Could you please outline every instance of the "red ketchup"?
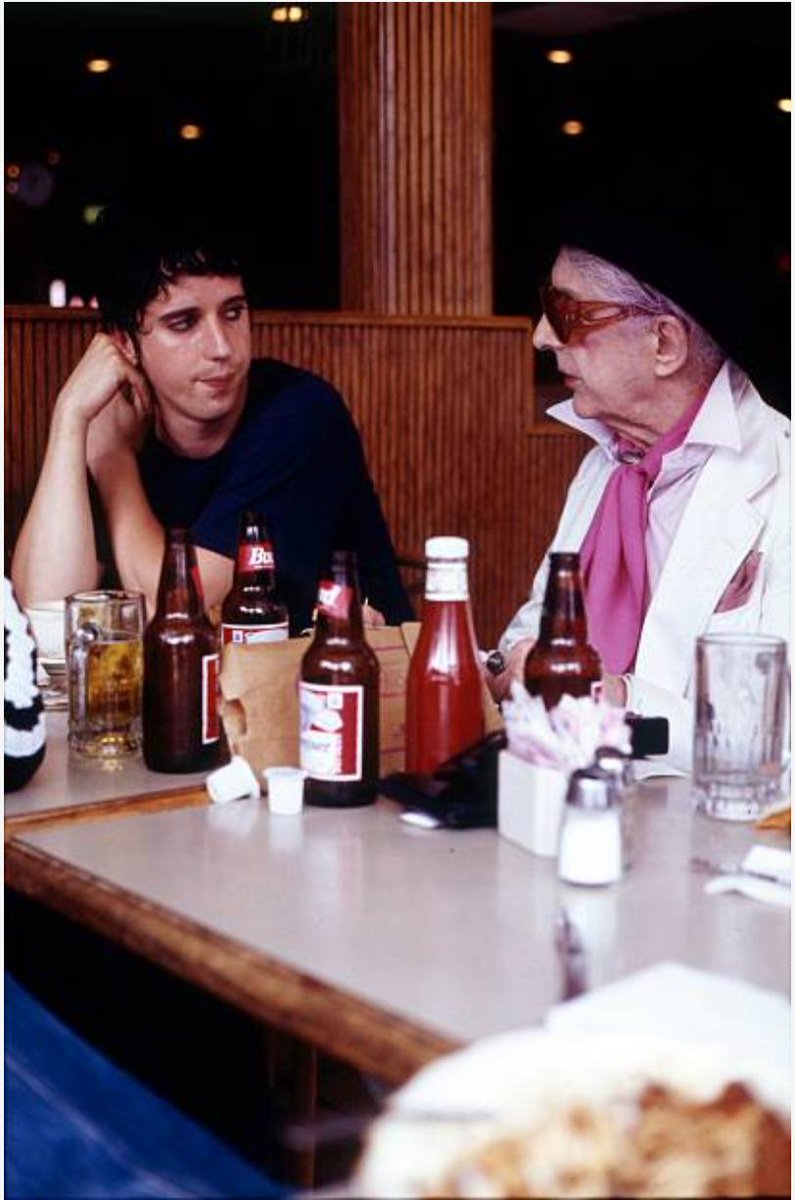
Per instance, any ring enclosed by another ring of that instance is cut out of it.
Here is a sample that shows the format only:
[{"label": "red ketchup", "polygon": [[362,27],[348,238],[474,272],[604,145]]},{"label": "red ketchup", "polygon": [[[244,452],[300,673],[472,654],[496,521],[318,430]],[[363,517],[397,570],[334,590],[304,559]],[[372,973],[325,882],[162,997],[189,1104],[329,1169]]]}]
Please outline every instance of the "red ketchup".
[{"label": "red ketchup", "polygon": [[455,537],[433,537],[426,541],[427,572],[421,631],[410,665],[407,688],[406,733],[406,769],[411,772],[431,773],[445,761],[480,740],[485,734],[482,691],[483,687],[469,599],[467,564],[469,547],[466,539]]}]

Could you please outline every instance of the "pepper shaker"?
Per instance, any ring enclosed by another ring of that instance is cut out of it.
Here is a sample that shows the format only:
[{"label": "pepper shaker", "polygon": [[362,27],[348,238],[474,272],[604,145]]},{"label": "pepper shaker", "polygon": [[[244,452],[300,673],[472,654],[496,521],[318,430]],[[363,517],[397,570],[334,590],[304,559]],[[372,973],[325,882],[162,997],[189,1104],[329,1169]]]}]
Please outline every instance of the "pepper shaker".
[{"label": "pepper shaker", "polygon": [[635,780],[632,760],[630,756],[611,746],[602,746],[597,749],[594,756],[595,764],[610,774],[621,814],[620,818],[622,839],[622,864],[625,872],[631,864],[634,850],[634,790]]},{"label": "pepper shaker", "polygon": [[565,882],[584,885],[599,886],[615,882],[621,878],[623,867],[621,804],[611,773],[595,765],[572,773],[566,797],[558,863],[558,875]]}]

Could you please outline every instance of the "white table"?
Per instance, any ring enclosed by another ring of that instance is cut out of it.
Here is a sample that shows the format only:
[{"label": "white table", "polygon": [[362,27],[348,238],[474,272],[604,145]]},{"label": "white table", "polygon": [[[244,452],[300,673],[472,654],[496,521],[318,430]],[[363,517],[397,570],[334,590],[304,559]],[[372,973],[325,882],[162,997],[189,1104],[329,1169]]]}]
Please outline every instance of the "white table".
[{"label": "white table", "polygon": [[205,773],[178,775],[148,771],[141,757],[125,761],[123,765],[82,762],[70,754],[67,742],[67,713],[62,711],[47,711],[47,746],[44,761],[35,775],[23,789],[5,795],[6,833],[57,820],[81,821],[135,809],[206,803],[207,799],[204,787]]},{"label": "white table", "polygon": [[398,821],[398,806],[382,800],[375,807],[348,811],[306,810],[300,818],[271,817],[262,801],[177,809],[78,825],[66,824],[20,834],[6,845],[7,876],[11,885],[177,972],[233,1004],[391,1083],[400,1083],[428,1059],[471,1039],[539,1022],[561,995],[561,973],[553,948],[555,910],[565,903],[586,938],[592,987],[660,961],[673,960],[789,992],[790,913],[735,895],[705,896],[704,879],[689,868],[690,855],[737,860],[755,840],[786,846],[784,836],[717,822],[692,813],[687,780],[643,784],[637,797],[635,864],[623,882],[609,889],[585,889],[559,884],[553,862],[539,859],[500,838],[495,831],[422,831]]}]

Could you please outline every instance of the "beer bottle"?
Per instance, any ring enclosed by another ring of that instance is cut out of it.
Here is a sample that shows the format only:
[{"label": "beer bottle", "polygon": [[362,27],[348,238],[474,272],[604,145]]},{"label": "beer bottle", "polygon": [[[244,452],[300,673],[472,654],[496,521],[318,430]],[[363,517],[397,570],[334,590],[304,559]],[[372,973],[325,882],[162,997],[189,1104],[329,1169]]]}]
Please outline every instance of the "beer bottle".
[{"label": "beer bottle", "polygon": [[168,533],[158,591],[156,611],[144,634],[143,749],[145,763],[150,769],[163,772],[191,772],[208,771],[216,766],[221,756],[221,733],[218,700],[219,655],[216,632],[204,612],[195,552],[185,529],[170,529]]},{"label": "beer bottle", "polygon": [[550,568],[545,592],[538,639],[526,659],[524,670],[525,685],[530,695],[540,695],[547,709],[553,708],[565,693],[574,696],[590,695],[594,684],[601,680],[601,663],[597,651],[589,644],[579,554],[557,552],[550,554]]},{"label": "beer bottle", "polygon": [[223,645],[280,641],[288,638],[288,615],[286,607],[275,596],[275,566],[272,546],[263,517],[255,511],[245,511],[241,519],[240,534],[232,586],[223,603],[221,611],[221,633]]},{"label": "beer bottle", "polygon": [[479,741],[484,736],[483,687],[469,599],[467,564],[469,549],[468,540],[458,537],[433,537],[426,541],[427,574],[420,635],[410,663],[407,687],[406,736],[406,766],[408,771],[431,773],[446,760]]},{"label": "beer bottle", "polygon": [[329,576],[319,584],[315,637],[302,659],[300,675],[300,762],[306,771],[305,798],[307,803],[329,807],[352,807],[374,802],[379,768],[379,663],[364,637],[355,555],[353,551],[334,551]]}]

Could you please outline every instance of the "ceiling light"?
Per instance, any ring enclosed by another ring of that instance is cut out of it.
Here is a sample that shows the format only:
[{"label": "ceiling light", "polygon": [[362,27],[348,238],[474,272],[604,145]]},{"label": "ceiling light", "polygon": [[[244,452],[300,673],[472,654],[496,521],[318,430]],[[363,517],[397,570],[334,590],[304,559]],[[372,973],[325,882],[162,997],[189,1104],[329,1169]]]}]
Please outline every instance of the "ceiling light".
[{"label": "ceiling light", "polygon": [[199,139],[203,136],[204,132],[203,128],[198,125],[189,123],[182,126],[179,131],[179,136],[185,140],[195,140]]},{"label": "ceiling light", "polygon": [[791,113],[792,103],[790,98],[783,98],[777,101],[777,108],[782,112],[787,113]]},{"label": "ceiling light", "polygon": [[89,73],[100,74],[106,73],[110,71],[112,67],[111,60],[104,58],[94,58],[87,61],[86,68]]},{"label": "ceiling light", "polygon": [[46,155],[46,162],[50,165],[58,165],[61,161],[61,153],[57,150],[51,150]]},{"label": "ceiling light", "polygon": [[6,174],[9,179],[18,179],[22,170],[19,165],[15,163],[9,163],[6,167]]},{"label": "ceiling light", "polygon": [[96,222],[104,206],[95,204],[91,204],[84,207],[82,215],[84,222],[89,225],[94,225]]},{"label": "ceiling light", "polygon": [[308,18],[308,10],[302,6],[296,5],[281,5],[271,9],[271,20],[277,23],[298,23]]},{"label": "ceiling light", "polygon": [[570,51],[563,49],[554,49],[547,52],[546,58],[551,64],[560,65],[570,64],[573,60],[573,55]]},{"label": "ceiling light", "polygon": [[567,120],[561,127],[563,133],[568,136],[572,136],[572,137],[581,135],[584,131],[585,126],[580,120]]}]

